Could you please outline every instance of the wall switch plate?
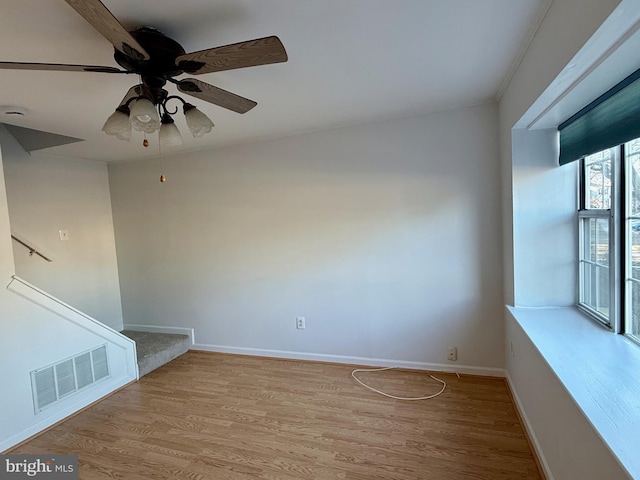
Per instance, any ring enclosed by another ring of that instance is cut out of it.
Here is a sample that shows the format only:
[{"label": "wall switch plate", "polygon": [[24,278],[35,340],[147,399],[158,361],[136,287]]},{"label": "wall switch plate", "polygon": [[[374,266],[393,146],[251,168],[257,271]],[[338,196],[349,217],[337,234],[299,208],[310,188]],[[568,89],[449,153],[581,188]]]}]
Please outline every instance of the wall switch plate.
[{"label": "wall switch plate", "polygon": [[305,317],[296,317],[296,328],[299,329],[305,329]]},{"label": "wall switch plate", "polygon": [[450,347],[448,348],[447,359],[450,361],[456,361],[457,359],[457,348],[455,347]]},{"label": "wall switch plate", "polygon": [[61,242],[62,241],[68,241],[69,239],[69,231],[66,229],[62,229],[64,230],[59,230],[59,234]]}]

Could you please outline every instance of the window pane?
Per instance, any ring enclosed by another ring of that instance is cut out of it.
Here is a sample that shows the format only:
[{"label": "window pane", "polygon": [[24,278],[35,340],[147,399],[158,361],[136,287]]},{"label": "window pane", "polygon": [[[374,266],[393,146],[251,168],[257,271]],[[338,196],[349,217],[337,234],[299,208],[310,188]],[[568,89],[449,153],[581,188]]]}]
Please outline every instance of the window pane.
[{"label": "window pane", "polygon": [[581,262],[581,303],[601,314],[608,320],[610,313],[610,281],[609,260],[609,218],[595,218],[583,217],[581,221],[581,232],[583,245]]},{"label": "window pane", "polygon": [[588,263],[583,263],[582,280],[582,303],[585,305],[602,314],[608,319],[610,311],[609,269]]},{"label": "window pane", "polygon": [[626,160],[627,169],[626,173],[627,179],[628,201],[628,209],[627,214],[631,216],[638,215],[640,214],[640,139],[636,139],[625,144]]},{"label": "window pane", "polygon": [[596,227],[596,237],[595,241],[596,259],[596,264],[608,266],[609,264],[609,219],[595,219]]},{"label": "window pane", "polygon": [[585,181],[584,191],[585,197],[585,209],[611,209],[611,199],[612,161],[614,157],[614,153],[613,149],[608,149],[585,157],[584,165]]},{"label": "window pane", "polygon": [[602,218],[585,218],[583,221],[584,249],[585,260],[605,266],[609,266],[609,220]]},{"label": "window pane", "polygon": [[610,296],[610,292],[609,269],[599,267],[595,267],[597,271],[597,304],[593,307],[607,318],[609,318],[610,308],[609,304]]},{"label": "window pane", "polygon": [[626,270],[625,295],[626,299],[625,320],[625,333],[633,336],[640,341],[640,139],[635,139],[625,144],[625,158],[626,196],[625,200],[626,214],[626,239],[625,246]]},{"label": "window pane", "polygon": [[595,273],[596,273],[595,266],[588,263],[584,263],[583,266],[582,299],[582,303],[595,309],[597,295],[596,294],[596,285],[597,285]]},{"label": "window pane", "polygon": [[630,299],[629,304],[629,308],[627,314],[627,333],[636,337],[636,338],[640,339],[640,283],[633,281],[628,281],[627,284],[628,288],[627,291]]},{"label": "window pane", "polygon": [[629,260],[630,267],[628,273],[633,278],[640,280],[640,219],[630,219],[629,224],[629,244],[627,252],[627,257]]}]

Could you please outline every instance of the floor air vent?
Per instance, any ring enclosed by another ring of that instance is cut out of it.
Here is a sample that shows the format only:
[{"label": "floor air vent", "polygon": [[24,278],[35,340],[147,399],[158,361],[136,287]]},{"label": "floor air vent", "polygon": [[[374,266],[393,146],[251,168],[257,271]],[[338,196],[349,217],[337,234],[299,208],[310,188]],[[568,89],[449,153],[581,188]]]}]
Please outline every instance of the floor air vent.
[{"label": "floor air vent", "polygon": [[66,359],[54,364],[32,371],[31,378],[35,413],[39,412],[46,407],[92,384],[109,377],[109,371],[106,344],[94,349]]}]

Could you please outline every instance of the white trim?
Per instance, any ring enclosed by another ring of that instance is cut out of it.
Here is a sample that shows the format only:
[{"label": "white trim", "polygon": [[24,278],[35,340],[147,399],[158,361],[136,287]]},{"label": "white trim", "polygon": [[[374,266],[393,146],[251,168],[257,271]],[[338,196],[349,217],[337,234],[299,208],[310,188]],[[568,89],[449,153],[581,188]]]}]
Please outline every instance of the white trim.
[{"label": "white trim", "polygon": [[416,370],[422,370],[496,377],[504,378],[505,370],[501,368],[468,366],[469,365],[453,365],[402,360],[382,359],[366,357],[336,355],[315,353],[298,352],[278,350],[203,344],[194,344],[191,349],[212,352],[289,359],[367,366],[398,367]]},{"label": "white trim", "polygon": [[611,14],[535,101],[513,127],[517,129],[554,129],[573,114],[611,88],[640,67],[640,61],[635,56],[640,40],[637,34],[640,29],[640,0],[622,0]]},{"label": "white trim", "polygon": [[553,109],[559,104],[569,95],[587,78],[633,36],[640,30],[640,20],[636,22],[602,54],[594,59],[593,63],[590,64],[587,69],[578,76],[566,87],[562,93],[558,96],[534,119],[527,125],[527,129],[531,129]]},{"label": "white trim", "polygon": [[632,478],[640,478],[640,460],[634,448],[640,441],[640,413],[638,409],[638,384],[630,373],[640,371],[640,350],[636,344],[625,336],[613,333],[587,318],[577,307],[506,307],[513,321],[519,326],[553,373],[594,431],[619,465]]},{"label": "white trim", "polygon": [[127,373],[131,380],[139,379],[135,342],[108,326],[80,311],[24,280],[14,275],[6,288],[17,295],[83,328],[104,339],[111,344],[120,348],[125,351]]},{"label": "white trim", "polygon": [[[0,440],[0,452],[7,450],[73,414],[94,402],[99,400],[118,389],[139,378],[135,342],[106,325],[89,316],[16,276],[13,276],[6,288],[13,293],[49,311],[105,340],[110,348],[118,348],[122,350],[124,355],[123,373],[117,377],[102,381],[94,387],[84,389],[64,402],[47,408],[47,415],[43,414],[42,420],[9,437]],[[109,360],[109,368],[112,373],[111,359]]]},{"label": "white trim", "polygon": [[89,388],[81,393],[73,397],[73,402],[37,423],[32,425],[11,437],[0,440],[0,452],[4,452],[35,435],[70,416],[91,404],[103,398],[137,379],[129,376],[122,376],[116,379],[111,379],[101,382],[94,388]]},{"label": "white trim", "polygon": [[191,342],[192,347],[195,343],[195,337],[194,328],[178,327],[161,326],[151,325],[129,324],[124,324],[124,330],[128,330],[146,332],[189,335]]},{"label": "white trim", "polygon": [[532,443],[534,450],[541,465],[547,480],[555,480],[545,456],[539,441],[536,435],[532,425],[528,417],[518,394],[513,385],[514,385],[507,370],[505,377],[507,387],[510,391],[515,403],[515,405],[523,421],[524,425],[523,425]]}]

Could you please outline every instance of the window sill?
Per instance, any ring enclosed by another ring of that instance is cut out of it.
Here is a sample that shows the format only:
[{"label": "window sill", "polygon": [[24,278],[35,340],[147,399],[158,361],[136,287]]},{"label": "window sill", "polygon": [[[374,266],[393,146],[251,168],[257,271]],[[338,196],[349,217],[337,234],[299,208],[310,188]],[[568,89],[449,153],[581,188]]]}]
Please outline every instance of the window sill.
[{"label": "window sill", "polygon": [[633,478],[640,478],[640,457],[637,453],[640,442],[640,346],[624,336],[612,333],[597,324],[576,308],[540,308],[508,307],[511,313],[595,429]]}]

